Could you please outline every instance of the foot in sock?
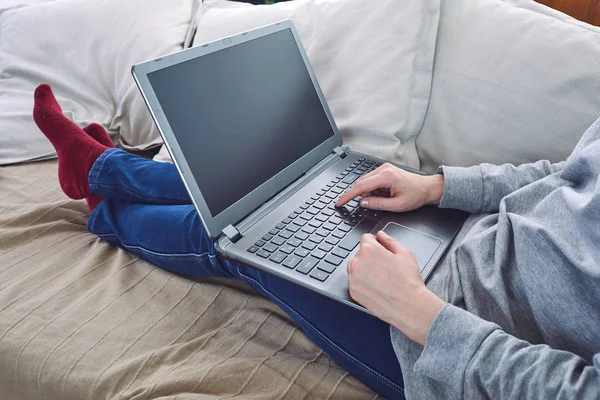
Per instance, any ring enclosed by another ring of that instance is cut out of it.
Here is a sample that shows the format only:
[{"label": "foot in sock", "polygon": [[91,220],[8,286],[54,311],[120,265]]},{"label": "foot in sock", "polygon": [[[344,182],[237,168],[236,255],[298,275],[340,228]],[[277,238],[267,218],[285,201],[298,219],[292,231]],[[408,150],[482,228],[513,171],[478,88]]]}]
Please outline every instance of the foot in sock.
[{"label": "foot in sock", "polygon": [[103,145],[110,148],[116,148],[105,129],[100,125],[96,123],[91,123],[91,124],[83,128],[83,131],[87,133],[91,137],[98,142]]},{"label": "foot in sock", "polygon": [[108,147],[98,142],[86,134],[81,128],[65,117],[51,90],[50,86],[42,84],[35,90],[35,103],[33,113],[34,120],[39,128],[50,141],[56,150],[58,158],[58,169],[59,181],[62,189],[67,196],[74,199],[82,199],[92,196],[88,182],[88,175],[95,161]]},{"label": "foot in sock", "polygon": [[[83,128],[83,131],[87,133],[88,135],[101,144],[110,148],[116,148],[105,129],[100,125],[96,123],[93,123]],[[103,199],[103,197],[96,195],[92,194],[85,199],[89,209],[91,213]]]}]

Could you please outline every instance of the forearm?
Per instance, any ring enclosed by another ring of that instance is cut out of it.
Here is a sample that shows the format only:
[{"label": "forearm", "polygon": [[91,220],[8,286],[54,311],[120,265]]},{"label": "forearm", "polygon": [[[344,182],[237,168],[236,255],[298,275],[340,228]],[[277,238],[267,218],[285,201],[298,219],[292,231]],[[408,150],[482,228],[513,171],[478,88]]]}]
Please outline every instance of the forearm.
[{"label": "forearm", "polygon": [[564,162],[553,164],[548,161],[539,161],[534,163],[517,166],[506,164],[500,166],[485,164],[466,168],[442,166],[444,177],[444,186],[443,195],[440,201],[440,207],[460,209],[472,213],[480,213],[497,212],[502,198],[527,185],[562,170]]},{"label": "forearm", "polygon": [[427,336],[425,348],[415,366],[415,371],[451,387],[457,397],[464,398],[524,399],[555,398],[600,398],[600,355],[596,355],[595,367],[575,354],[553,349],[545,345],[533,345],[505,333],[498,326],[453,306],[446,306],[437,316]]}]

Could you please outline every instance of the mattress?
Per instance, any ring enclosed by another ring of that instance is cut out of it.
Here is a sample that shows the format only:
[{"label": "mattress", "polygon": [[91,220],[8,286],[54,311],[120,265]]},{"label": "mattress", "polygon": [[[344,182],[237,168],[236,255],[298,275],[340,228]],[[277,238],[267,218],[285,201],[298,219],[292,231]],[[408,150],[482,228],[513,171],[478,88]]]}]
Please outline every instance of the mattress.
[{"label": "mattress", "polygon": [[87,232],[85,228],[88,212],[84,201],[73,201],[63,196],[57,181],[55,160],[0,168],[0,399],[205,399],[220,398],[269,399],[374,399],[376,394],[341,368],[310,341],[291,319],[276,306],[241,283],[230,280],[192,280],[166,272],[120,249],[111,246]]}]

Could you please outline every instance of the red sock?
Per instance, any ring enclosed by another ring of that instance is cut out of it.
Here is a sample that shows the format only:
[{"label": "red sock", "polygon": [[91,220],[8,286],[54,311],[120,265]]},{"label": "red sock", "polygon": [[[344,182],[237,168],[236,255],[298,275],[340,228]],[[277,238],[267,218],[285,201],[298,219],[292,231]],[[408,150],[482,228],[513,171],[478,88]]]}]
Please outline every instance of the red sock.
[{"label": "red sock", "polygon": [[[87,133],[88,135],[101,144],[110,148],[115,148],[115,146],[104,128],[100,125],[96,123],[93,123],[83,128],[83,131]],[[103,199],[103,197],[91,194],[85,199],[89,209],[91,213]]]},{"label": "red sock", "polygon": [[110,148],[116,148],[105,129],[100,125],[96,123],[91,123],[91,124],[83,128],[83,131],[87,133],[91,137],[98,142],[103,145]]},{"label": "red sock", "polygon": [[35,91],[35,103],[33,113],[34,120],[40,129],[53,145],[57,153],[58,159],[58,171],[59,181],[62,189],[67,196],[74,199],[88,198],[91,194],[88,182],[88,175],[95,161],[108,147],[97,142],[86,134],[83,130],[64,116],[60,107],[55,98],[49,85],[41,84]]}]

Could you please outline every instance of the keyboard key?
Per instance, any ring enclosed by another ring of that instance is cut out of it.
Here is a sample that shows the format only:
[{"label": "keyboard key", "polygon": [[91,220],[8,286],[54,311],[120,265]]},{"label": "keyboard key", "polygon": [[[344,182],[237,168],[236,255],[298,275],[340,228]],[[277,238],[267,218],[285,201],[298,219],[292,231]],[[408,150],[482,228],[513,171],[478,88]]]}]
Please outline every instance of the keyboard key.
[{"label": "keyboard key", "polygon": [[294,224],[300,226],[300,227],[304,226],[307,222],[308,221],[302,218],[297,218],[299,219],[294,220]]},{"label": "keyboard key", "polygon": [[262,247],[266,242],[263,240],[258,240],[254,245],[258,247]]},{"label": "keyboard key", "polygon": [[294,219],[299,215],[295,213],[290,213],[292,214],[288,215],[288,218],[293,220]]},{"label": "keyboard key", "polygon": [[301,214],[300,217],[301,218],[308,221],[308,220],[312,220],[314,217],[315,216],[309,213],[305,212]]},{"label": "keyboard key", "polygon": [[314,200],[310,199],[306,201],[305,204],[311,205],[316,201]]},{"label": "keyboard key", "polygon": [[329,199],[335,199],[337,196],[337,194],[333,192],[327,192],[324,196]]},{"label": "keyboard key", "polygon": [[283,263],[284,266],[288,268],[294,269],[302,260],[302,258],[295,255],[291,255],[287,257]]},{"label": "keyboard key", "polygon": [[351,184],[355,182],[360,176],[360,174],[354,173],[355,172],[348,174],[342,181],[342,183],[349,184]]},{"label": "keyboard key", "polygon": [[300,228],[301,227],[296,224],[291,224],[287,226],[286,229],[287,230],[295,233],[296,232],[300,229]]},{"label": "keyboard key", "polygon": [[321,197],[319,196],[315,194],[316,195],[311,196],[311,199],[315,201],[319,199]]},{"label": "keyboard key", "polygon": [[344,221],[344,223],[348,225],[354,226],[358,224],[359,223],[359,219],[355,218],[350,218]]},{"label": "keyboard key", "polygon": [[322,242],[324,238],[318,235],[314,234],[309,237],[309,239],[310,241],[318,244]]},{"label": "keyboard key", "polygon": [[316,234],[323,237],[328,237],[331,232],[325,229],[321,228],[319,228],[318,230],[317,228]]},{"label": "keyboard key", "polygon": [[286,217],[286,218],[282,220],[282,223],[287,225],[288,224],[293,221],[292,220],[292,219]]},{"label": "keyboard key", "polygon": [[344,171],[339,174],[342,175],[344,177],[350,173],[346,171]]},{"label": "keyboard key", "polygon": [[271,240],[271,243],[277,245],[275,246],[280,246],[285,243],[285,239],[279,236],[275,237]]},{"label": "keyboard key", "polygon": [[292,246],[297,247],[302,244],[302,241],[296,238],[291,238],[293,239],[288,240],[287,244]]},{"label": "keyboard key", "polygon": [[356,246],[359,242],[362,235],[369,232],[377,225],[378,221],[370,218],[365,218],[356,226],[350,231],[346,237],[338,246],[348,251],[352,251]]},{"label": "keyboard key", "polygon": [[320,281],[322,282],[326,280],[328,278],[329,274],[321,270],[317,269],[315,269],[310,275],[310,277]]},{"label": "keyboard key", "polygon": [[333,248],[333,246],[329,244],[325,243],[321,243],[318,248],[323,251],[326,252],[328,252],[332,250]]},{"label": "keyboard key", "polygon": [[328,204],[329,203],[324,203],[320,201],[318,202],[317,202],[312,206],[315,208],[321,210],[327,206]]},{"label": "keyboard key", "polygon": [[291,231],[287,230],[280,232],[279,236],[285,239],[289,239],[294,234]]},{"label": "keyboard key", "polygon": [[327,254],[327,252],[325,252],[319,249],[318,249],[314,251],[313,250],[312,256],[319,259],[323,259]]},{"label": "keyboard key", "polygon": [[342,224],[338,227],[341,231],[348,232],[353,228],[353,225],[343,224]]},{"label": "keyboard key", "polygon": [[306,240],[309,236],[310,235],[304,232],[299,232],[297,233],[296,233],[295,237],[302,241]]},{"label": "keyboard key", "polygon": [[279,232],[279,230],[277,229],[271,229],[269,232],[270,235],[277,235]]},{"label": "keyboard key", "polygon": [[272,243],[268,243],[263,246],[263,250],[265,250],[272,253],[272,252],[276,251],[278,246]]},{"label": "keyboard key", "polygon": [[302,228],[302,232],[303,231],[309,234],[313,234],[314,233],[316,229],[312,227],[308,226],[306,226]]},{"label": "keyboard key", "polygon": [[295,248],[287,244],[286,244],[282,246],[281,246],[279,250],[284,253],[286,254],[290,254],[294,252]]},{"label": "keyboard key", "polygon": [[310,208],[305,211],[310,214],[315,215],[319,214],[320,210],[320,209],[313,206],[310,207]]},{"label": "keyboard key", "polygon": [[335,245],[339,243],[340,239],[336,238],[332,236],[329,236],[329,237],[325,239],[325,242],[332,245]]},{"label": "keyboard key", "polygon": [[315,219],[309,222],[309,226],[316,228],[320,228],[323,223],[324,222],[318,221],[315,217]]},{"label": "keyboard key", "polygon": [[336,229],[336,230],[332,232],[332,235],[337,238],[340,239],[344,238],[345,235],[346,237],[346,232],[343,231],[339,229]]},{"label": "keyboard key", "polygon": [[331,188],[330,192],[337,194],[341,194],[343,191],[343,189],[341,189],[336,186],[336,187]]},{"label": "keyboard key", "polygon": [[343,260],[343,258],[341,258],[332,254],[331,254],[326,257],[325,256],[325,261],[326,261],[336,266],[338,266]]},{"label": "keyboard key", "polygon": [[308,257],[300,263],[296,269],[296,271],[297,271],[303,274],[308,274],[314,267],[318,262],[319,260],[312,257]]},{"label": "keyboard key", "polygon": [[343,219],[350,215],[350,213],[346,208],[342,207],[340,208],[336,208],[335,213],[338,217]]},{"label": "keyboard key", "polygon": [[280,230],[285,228],[285,224],[281,223],[280,223],[276,225],[275,228]]},{"label": "keyboard key", "polygon": [[305,203],[301,205],[300,204],[300,208],[304,210],[307,210],[305,209],[309,208],[310,205],[309,205]]},{"label": "keyboard key", "polygon": [[293,212],[298,215],[303,213],[304,209],[300,208],[298,208]]},{"label": "keyboard key", "polygon": [[331,216],[336,212],[333,209],[327,208],[325,209],[321,212],[321,213],[326,216]]},{"label": "keyboard key", "polygon": [[338,225],[343,222],[343,219],[338,216],[333,215],[329,220],[330,223],[334,225]]},{"label": "keyboard key", "polygon": [[324,209],[319,215],[315,216],[315,220],[316,220],[320,222],[325,222],[329,218],[326,214]]},{"label": "keyboard key", "polygon": [[265,234],[262,238],[262,240],[266,241],[270,241],[271,240],[273,236],[269,234]]},{"label": "keyboard key", "polygon": [[309,255],[310,253],[310,251],[306,249],[300,248],[293,253],[303,258]]},{"label": "keyboard key", "polygon": [[373,218],[379,220],[383,218],[384,214],[382,211],[372,210],[370,210],[367,212],[367,216],[371,218]]},{"label": "keyboard key", "polygon": [[337,188],[342,189],[346,189],[350,186],[348,184],[344,183],[343,182],[343,181],[339,183],[336,186]]},{"label": "keyboard key", "polygon": [[303,243],[302,247],[306,249],[311,251],[315,249],[317,245],[318,244],[308,241],[304,243]]},{"label": "keyboard key", "polygon": [[329,222],[328,222],[324,224],[323,225],[322,227],[327,230],[332,231],[336,229],[336,225]]},{"label": "keyboard key", "polygon": [[249,252],[252,253],[256,253],[258,251],[259,247],[252,245],[254,246],[252,246],[246,250]]},{"label": "keyboard key", "polygon": [[[334,251],[333,249],[332,254],[342,258],[344,259],[345,258],[350,254],[349,252],[338,247]],[[283,251],[282,249],[279,250]]]},{"label": "keyboard key", "polygon": [[320,197],[321,196],[326,192],[324,190],[320,190],[315,194]]},{"label": "keyboard key", "polygon": [[355,200],[352,200],[346,204],[349,205],[351,207],[355,208],[359,206],[359,202]]},{"label": "keyboard key", "polygon": [[344,170],[350,172],[355,168],[351,167],[348,167]]},{"label": "keyboard key", "polygon": [[268,259],[276,263],[281,263],[287,256],[288,255],[279,251],[275,253]]},{"label": "keyboard key", "polygon": [[269,258],[271,255],[271,253],[261,249],[256,254],[261,257],[264,258]]},{"label": "keyboard key", "polygon": [[332,273],[336,268],[336,266],[330,263],[323,261],[321,261],[317,266],[318,269],[324,271],[328,273]]}]

